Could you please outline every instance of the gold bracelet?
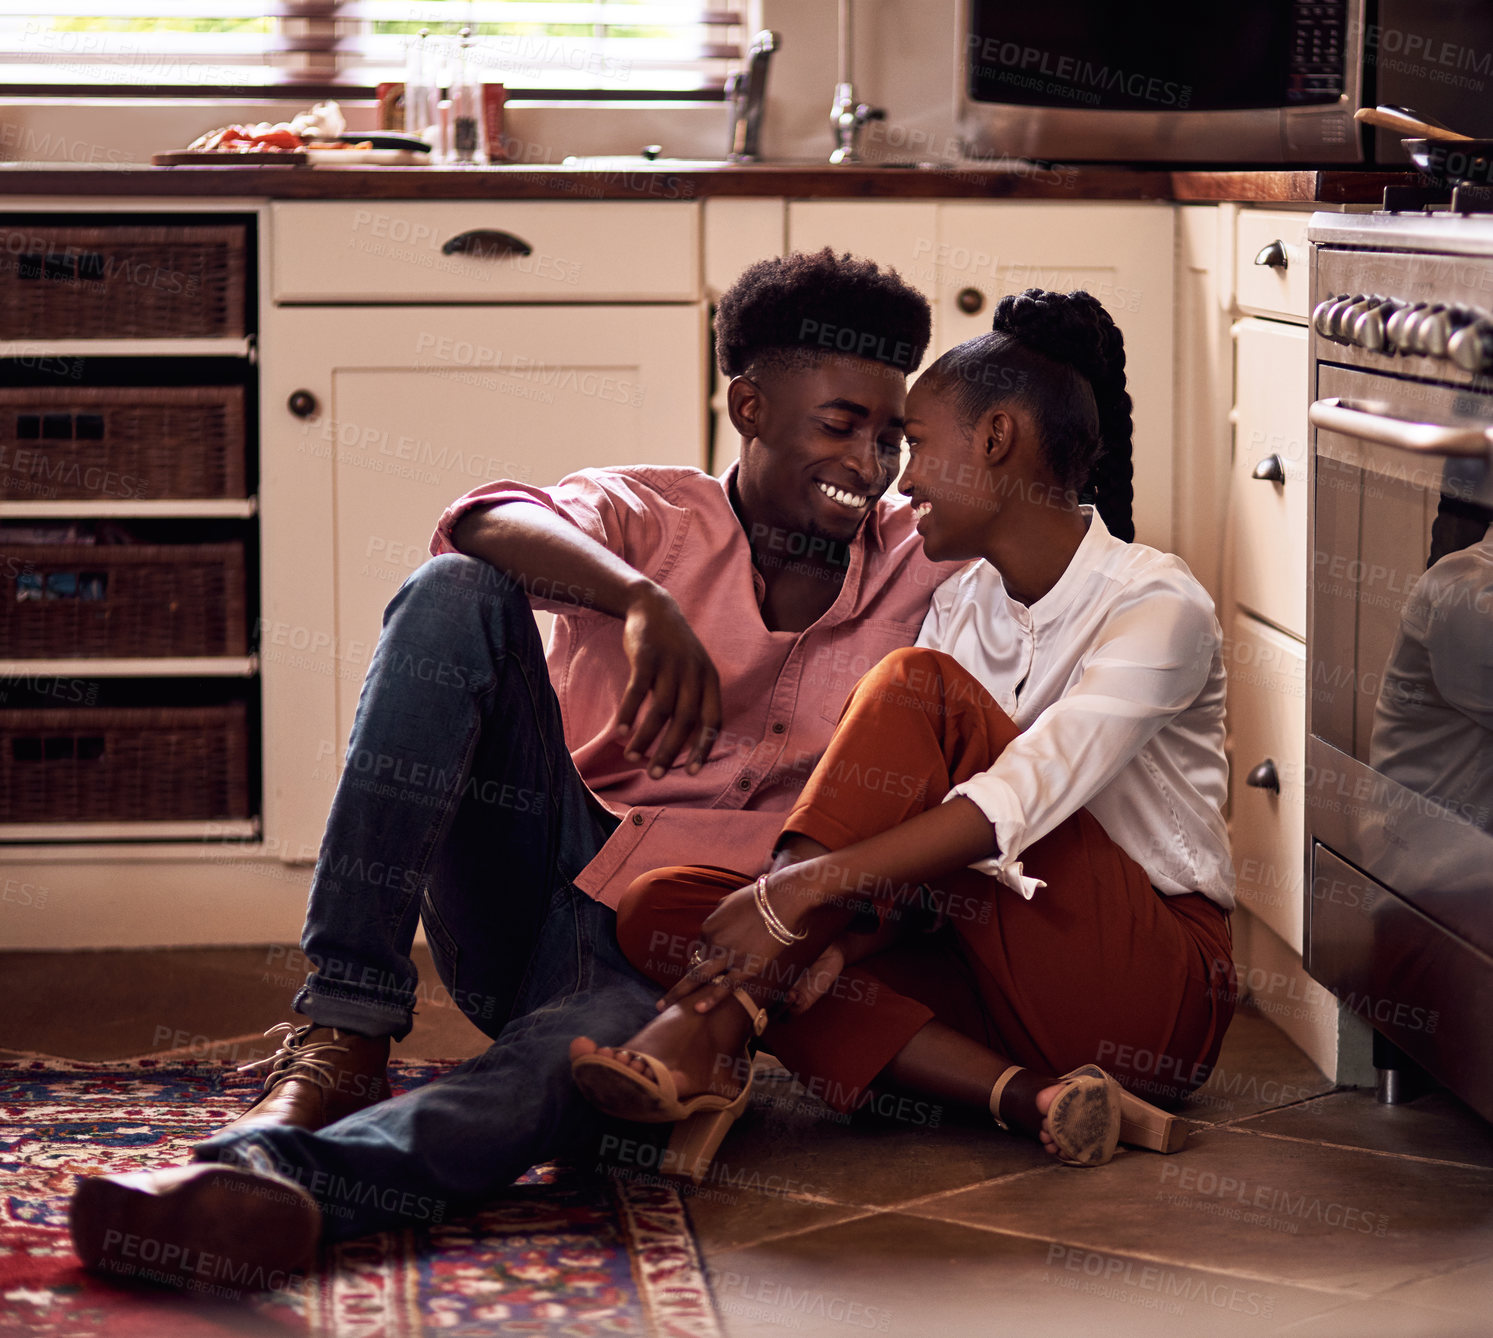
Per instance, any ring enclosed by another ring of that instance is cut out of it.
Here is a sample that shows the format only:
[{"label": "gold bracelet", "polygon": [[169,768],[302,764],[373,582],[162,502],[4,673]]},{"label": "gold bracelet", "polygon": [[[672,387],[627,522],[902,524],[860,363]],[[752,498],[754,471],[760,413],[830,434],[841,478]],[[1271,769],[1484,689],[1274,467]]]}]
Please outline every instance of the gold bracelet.
[{"label": "gold bracelet", "polygon": [[767,901],[766,888],[767,874],[762,874],[755,882],[753,895],[755,904],[770,935],[782,945],[787,946],[807,938],[807,931],[793,933],[773,910]]}]

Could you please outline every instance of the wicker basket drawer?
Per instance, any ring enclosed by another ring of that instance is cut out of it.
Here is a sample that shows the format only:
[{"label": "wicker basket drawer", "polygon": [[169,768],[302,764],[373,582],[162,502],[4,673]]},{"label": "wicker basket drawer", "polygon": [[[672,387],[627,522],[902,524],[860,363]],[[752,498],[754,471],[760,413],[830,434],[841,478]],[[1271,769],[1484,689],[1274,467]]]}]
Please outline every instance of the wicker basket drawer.
[{"label": "wicker basket drawer", "polygon": [[239,337],[245,335],[247,225],[199,225],[75,227],[62,223],[23,221],[0,224],[0,310],[5,310],[7,339]]},{"label": "wicker basket drawer", "polygon": [[101,708],[0,710],[0,810],[9,822],[148,821],[242,818],[250,816],[248,790],[248,737],[244,703],[215,706],[170,708]]},{"label": "wicker basket drawer", "polygon": [[0,497],[21,500],[245,498],[245,394],[241,385],[201,387],[0,387]]},{"label": "wicker basket drawer", "polygon": [[0,599],[0,642],[6,658],[188,656],[244,655],[247,651],[245,570],[241,543],[186,545],[12,545],[0,547],[0,570],[6,583]]}]

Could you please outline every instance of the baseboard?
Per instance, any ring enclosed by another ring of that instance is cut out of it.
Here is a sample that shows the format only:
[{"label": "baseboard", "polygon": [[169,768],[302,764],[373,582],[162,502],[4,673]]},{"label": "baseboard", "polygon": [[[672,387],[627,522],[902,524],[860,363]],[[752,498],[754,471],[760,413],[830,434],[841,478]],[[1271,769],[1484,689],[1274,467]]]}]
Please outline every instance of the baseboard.
[{"label": "baseboard", "polygon": [[1356,1014],[1342,1008],[1337,998],[1307,974],[1300,953],[1242,905],[1232,915],[1234,953],[1240,991],[1258,1012],[1275,1024],[1328,1078],[1341,1086],[1374,1086],[1374,1073],[1371,1057],[1371,1031]]}]

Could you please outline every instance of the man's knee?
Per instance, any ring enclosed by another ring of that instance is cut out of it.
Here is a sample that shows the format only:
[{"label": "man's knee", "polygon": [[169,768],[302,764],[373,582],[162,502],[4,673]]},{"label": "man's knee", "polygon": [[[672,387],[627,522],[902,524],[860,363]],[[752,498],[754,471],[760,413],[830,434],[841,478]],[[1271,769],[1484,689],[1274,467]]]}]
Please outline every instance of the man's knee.
[{"label": "man's knee", "polygon": [[466,611],[476,615],[478,622],[489,622],[495,614],[502,620],[520,618],[533,622],[527,596],[519,582],[482,559],[459,553],[445,553],[432,557],[413,571],[406,579],[385,610],[384,625],[388,628],[395,620],[406,624],[427,616],[437,620],[438,628],[447,634],[454,629],[453,614]]}]

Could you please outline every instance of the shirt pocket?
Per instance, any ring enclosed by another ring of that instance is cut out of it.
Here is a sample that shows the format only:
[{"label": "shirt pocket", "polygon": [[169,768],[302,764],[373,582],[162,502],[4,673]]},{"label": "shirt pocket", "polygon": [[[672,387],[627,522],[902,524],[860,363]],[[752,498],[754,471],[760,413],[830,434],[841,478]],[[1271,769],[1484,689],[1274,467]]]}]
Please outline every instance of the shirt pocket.
[{"label": "shirt pocket", "polygon": [[805,669],[805,695],[808,700],[818,700],[821,716],[831,722],[837,722],[849,695],[861,678],[890,652],[914,644],[921,623],[889,620],[862,620],[833,629],[821,647],[811,653]]}]

